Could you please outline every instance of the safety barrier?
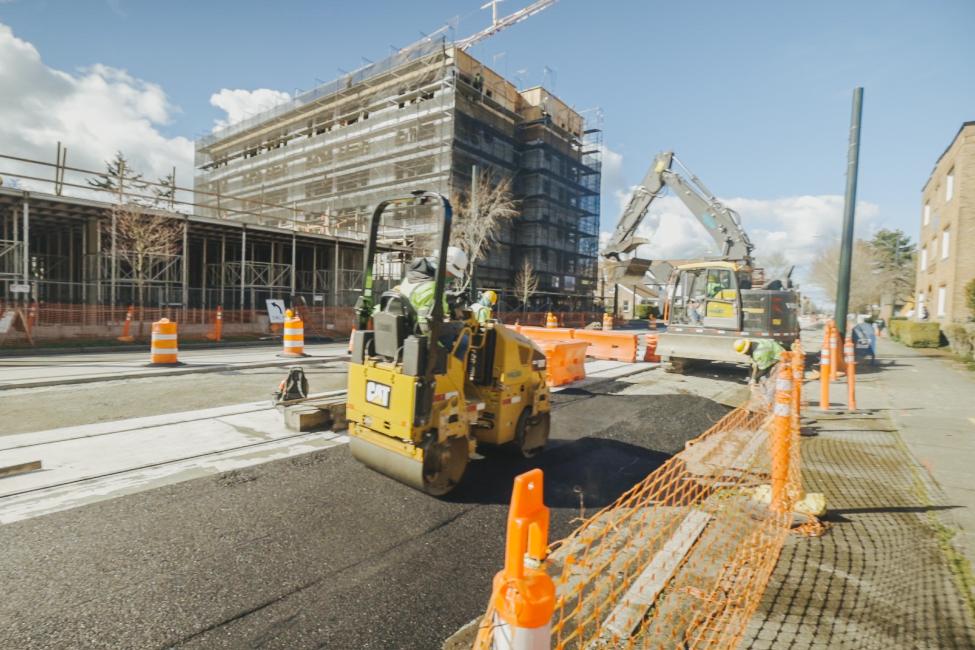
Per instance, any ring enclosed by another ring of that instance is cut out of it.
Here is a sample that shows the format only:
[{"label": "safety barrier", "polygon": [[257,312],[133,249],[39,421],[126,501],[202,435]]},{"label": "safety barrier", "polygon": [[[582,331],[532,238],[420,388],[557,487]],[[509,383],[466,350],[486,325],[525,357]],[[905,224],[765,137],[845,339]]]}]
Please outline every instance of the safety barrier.
[{"label": "safety barrier", "polygon": [[571,312],[567,311],[543,312],[523,312],[513,311],[495,315],[499,320],[508,325],[512,325],[518,322],[523,325],[545,326],[548,313],[553,313],[562,327],[571,328],[581,328],[595,322],[601,322],[602,312],[580,311]]},{"label": "safety barrier", "polygon": [[573,339],[591,343],[586,355],[598,359],[627,362],[637,362],[638,334],[620,331],[574,330]]},{"label": "safety barrier", "polygon": [[[804,496],[801,483],[797,402],[793,371],[794,354],[786,354],[770,385],[774,390],[770,395],[757,388],[748,404],[734,410],[607,507],[588,518],[567,538],[552,544],[539,568],[553,579],[556,590],[549,637],[519,647],[569,649],[650,647],[673,648],[735,648],[766,588],[789,530],[809,535],[823,532],[814,517],[806,513],[802,526],[794,528],[797,512],[808,503],[822,502],[821,495]],[[505,646],[509,622],[498,610],[509,601],[496,580],[487,613],[481,621],[474,647],[480,650]]]},{"label": "safety barrier", "polygon": [[150,351],[150,366],[162,366],[179,365],[178,356],[178,342],[177,323],[173,322],[165,317],[152,324]]},{"label": "safety barrier", "polygon": [[574,334],[575,330],[567,328],[553,328],[515,325],[514,329],[528,338],[538,343],[545,342],[550,342],[567,341],[575,338]]},{"label": "safety barrier", "polygon": [[646,362],[660,362],[660,358],[656,353],[656,349],[658,341],[658,336],[655,334],[644,334],[645,344],[644,354],[642,360]]},{"label": "safety barrier", "polygon": [[562,386],[585,378],[585,366],[586,348],[590,345],[583,341],[539,341],[538,344],[546,356],[547,382],[549,386]]},{"label": "safety barrier", "polygon": [[218,306],[214,317],[213,330],[212,332],[207,334],[207,339],[213,341],[218,342],[222,341],[223,319],[223,311],[222,306]]},{"label": "safety barrier", "polygon": [[[551,341],[565,341],[570,340],[583,341],[589,344],[585,355],[596,359],[607,360],[613,360],[632,363],[637,361],[638,341],[639,333],[624,331],[610,331],[590,330],[566,328],[544,328],[528,326],[514,325],[514,329],[536,342]],[[654,336],[654,352],[656,345],[656,340]]]},{"label": "safety barrier", "polygon": [[283,349],[279,356],[286,357],[302,357],[307,356],[304,352],[304,334],[303,321],[290,309],[285,312],[285,321],[283,331]]},{"label": "safety barrier", "polygon": [[127,310],[122,333],[116,340],[129,343],[134,342],[135,338],[131,334],[131,326],[133,315],[133,309],[131,305]]},{"label": "safety barrier", "polygon": [[[98,340],[115,341],[124,330],[124,323],[130,311],[129,306],[88,305],[40,302],[34,307],[35,321],[32,331],[34,340],[39,343],[76,340]],[[180,323],[180,337],[184,340],[207,341],[214,333],[214,308],[145,307],[131,306],[130,335],[136,340],[143,339],[153,323],[164,317]],[[336,338],[348,335],[354,323],[353,307],[317,307],[313,308],[299,308],[306,330],[311,334]],[[221,309],[221,340],[230,337],[256,337],[267,333],[267,316],[264,310]],[[28,306],[18,302],[0,300],[0,312],[7,308],[22,308],[27,317]],[[16,342],[18,337],[12,336],[5,340],[7,344]]]}]

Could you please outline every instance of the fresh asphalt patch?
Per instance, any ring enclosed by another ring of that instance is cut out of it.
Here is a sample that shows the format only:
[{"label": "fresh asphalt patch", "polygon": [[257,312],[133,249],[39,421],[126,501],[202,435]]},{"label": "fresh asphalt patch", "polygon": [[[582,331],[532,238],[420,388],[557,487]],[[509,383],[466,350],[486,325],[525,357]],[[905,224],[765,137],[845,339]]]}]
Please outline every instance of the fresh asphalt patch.
[{"label": "fresh asphalt patch", "polygon": [[95,647],[280,648],[437,648],[454,630],[484,611],[493,574],[502,566],[506,515],[514,475],[536,466],[545,470],[545,500],[552,510],[551,539],[567,536],[583,517],[611,502],[728,411],[722,405],[689,395],[615,395],[625,383],[605,382],[586,389],[553,394],[553,440],[542,455],[525,461],[504,449],[490,449],[472,463],[462,485],[444,499],[430,498],[358,464],[343,446],[168,486],[0,527],[0,571],[4,577],[4,598],[0,603],[0,647],[33,648]]}]

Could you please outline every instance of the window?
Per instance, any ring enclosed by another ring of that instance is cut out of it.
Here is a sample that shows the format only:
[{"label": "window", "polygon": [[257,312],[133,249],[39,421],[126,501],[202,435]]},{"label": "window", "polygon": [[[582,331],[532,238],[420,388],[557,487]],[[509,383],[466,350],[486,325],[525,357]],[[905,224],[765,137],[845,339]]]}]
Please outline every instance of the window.
[{"label": "window", "polygon": [[947,259],[949,255],[950,241],[950,229],[945,229],[942,234],[941,243],[941,259]]},{"label": "window", "polygon": [[952,168],[948,173],[946,178],[945,201],[947,202],[952,200],[954,187],[954,169]]},{"label": "window", "polygon": [[938,296],[937,315],[940,317],[945,315],[946,291],[946,287],[942,286],[938,288]]},{"label": "window", "polygon": [[927,248],[925,245],[921,250],[920,269],[921,271],[925,271],[927,267]]},{"label": "window", "polygon": [[930,205],[926,202],[923,209],[923,225],[927,226],[930,222]]}]

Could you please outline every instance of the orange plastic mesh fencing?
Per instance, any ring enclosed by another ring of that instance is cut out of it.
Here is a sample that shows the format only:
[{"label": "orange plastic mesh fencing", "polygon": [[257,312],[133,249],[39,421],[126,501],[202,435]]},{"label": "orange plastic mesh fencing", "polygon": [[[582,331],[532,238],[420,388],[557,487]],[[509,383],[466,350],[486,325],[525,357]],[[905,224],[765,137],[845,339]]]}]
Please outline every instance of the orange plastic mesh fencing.
[{"label": "orange plastic mesh fencing", "polygon": [[[762,596],[793,521],[792,507],[801,496],[798,426],[791,395],[774,393],[792,370],[778,377],[772,376],[764,389],[755,389],[749,404],[735,409],[606,508],[588,518],[569,537],[551,545],[544,565],[557,587],[556,610],[551,624],[553,649],[680,648],[734,648],[738,644]],[[777,451],[787,450],[787,479],[777,508],[772,501],[771,441],[775,431],[788,437],[776,443]],[[485,617],[474,648],[489,648],[492,643],[491,616]]]}]

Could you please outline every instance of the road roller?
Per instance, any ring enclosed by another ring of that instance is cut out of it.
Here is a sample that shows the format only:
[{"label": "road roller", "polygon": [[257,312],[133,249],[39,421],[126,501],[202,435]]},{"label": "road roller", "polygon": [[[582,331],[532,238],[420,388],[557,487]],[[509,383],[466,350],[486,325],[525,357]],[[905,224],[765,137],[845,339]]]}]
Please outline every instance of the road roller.
[{"label": "road roller", "polygon": [[550,394],[545,380],[545,354],[529,339],[493,320],[481,325],[466,307],[449,305],[445,315],[446,275],[444,263],[436,264],[433,307],[429,317],[421,320],[408,300],[394,289],[376,298],[373,292],[373,270],[379,226],[384,210],[429,203],[441,218],[438,260],[446,260],[452,221],[451,205],[445,197],[434,192],[416,191],[411,196],[383,201],[373,212],[365,254],[362,291],[355,308],[357,327],[353,335],[348,378],[347,413],[351,452],[358,461],[385,475],[434,496],[444,496],[460,483],[470,459],[478,445],[506,445],[527,458],[541,452],[548,439],[550,427]]}]

